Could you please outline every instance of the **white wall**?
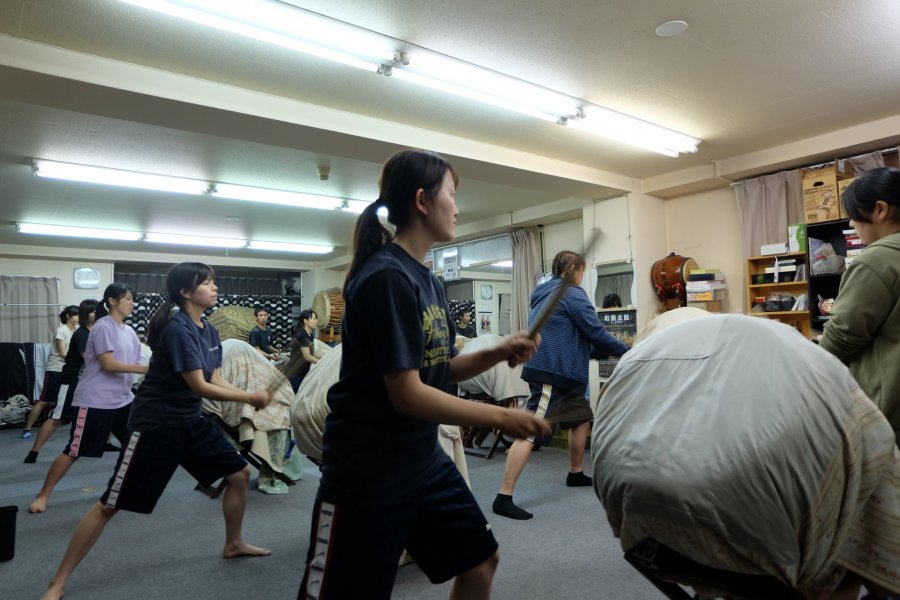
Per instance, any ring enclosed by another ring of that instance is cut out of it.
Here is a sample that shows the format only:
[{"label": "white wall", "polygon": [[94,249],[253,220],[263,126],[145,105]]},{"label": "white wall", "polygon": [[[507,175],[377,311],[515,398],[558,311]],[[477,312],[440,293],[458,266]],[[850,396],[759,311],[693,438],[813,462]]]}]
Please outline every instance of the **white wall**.
[{"label": "white wall", "polygon": [[[503,293],[512,293],[512,285],[510,281],[487,280],[477,280],[473,282],[474,284],[474,299],[477,313],[489,312],[491,316],[491,329],[489,333],[498,334],[499,336],[500,330],[499,294]],[[492,299],[482,299],[481,294],[482,285],[490,285],[492,288]],[[476,315],[476,326],[481,334],[480,323]]]},{"label": "white wall", "polygon": [[[544,267],[549,273],[555,255],[561,251],[568,250],[579,253],[583,252],[583,233],[582,220],[581,218],[543,226],[543,251]],[[540,258],[540,247],[538,247],[538,258]]]},{"label": "white wall", "polygon": [[[59,301],[61,305],[78,305],[84,297],[100,298],[106,286],[112,283],[113,273],[113,262],[93,262],[80,260],[12,258],[7,257],[2,259],[2,266],[0,272],[4,275],[54,277],[59,278]],[[100,281],[98,289],[74,289],[74,269],[80,267],[92,267],[100,272]]]},{"label": "white wall", "polygon": [[725,274],[728,293],[722,309],[729,313],[742,312],[743,301],[744,261],[742,254],[740,223],[734,191],[729,187],[673,198],[665,202],[666,234],[668,241],[668,250],[695,259],[701,269],[715,268]]}]

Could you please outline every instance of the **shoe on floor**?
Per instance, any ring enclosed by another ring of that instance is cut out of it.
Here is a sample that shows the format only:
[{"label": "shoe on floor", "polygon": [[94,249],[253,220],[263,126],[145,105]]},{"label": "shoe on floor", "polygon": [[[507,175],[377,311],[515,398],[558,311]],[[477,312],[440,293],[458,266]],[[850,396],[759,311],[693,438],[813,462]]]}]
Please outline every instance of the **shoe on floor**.
[{"label": "shoe on floor", "polygon": [[273,495],[290,493],[288,487],[283,481],[276,479],[273,481],[258,481],[258,488],[260,492],[267,494]]},{"label": "shoe on floor", "polygon": [[27,464],[30,464],[35,463],[39,453],[34,451],[29,451],[28,455],[26,457],[23,462]]},{"label": "shoe on floor", "polygon": [[567,475],[566,484],[569,487],[573,487],[592,486],[592,479],[581,472],[575,473],[571,472]]},{"label": "shoe on floor", "polygon": [[21,439],[26,440],[32,439],[34,434],[31,430],[24,430],[21,435]]},{"label": "shoe on floor", "polygon": [[512,496],[498,493],[492,505],[492,511],[496,514],[517,520],[526,520],[531,519],[533,515],[513,503]]}]

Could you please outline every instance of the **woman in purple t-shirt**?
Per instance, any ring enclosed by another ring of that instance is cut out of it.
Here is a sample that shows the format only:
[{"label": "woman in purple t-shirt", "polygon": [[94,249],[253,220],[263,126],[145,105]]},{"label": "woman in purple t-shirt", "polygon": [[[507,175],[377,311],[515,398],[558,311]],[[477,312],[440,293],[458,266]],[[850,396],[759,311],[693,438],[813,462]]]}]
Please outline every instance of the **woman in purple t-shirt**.
[{"label": "woman in purple t-shirt", "polygon": [[134,399],[128,424],[129,435],[123,442],[116,468],[105,492],[82,518],[72,537],[63,559],[44,596],[44,600],[55,600],[62,597],[68,577],[97,541],[108,522],[120,510],[150,514],[177,467],[181,466],[205,487],[224,477],[223,515],[225,522],[224,558],[270,555],[270,550],[246,543],[241,536],[250,472],[246,462],[225,439],[219,428],[201,413],[202,398],[247,403],[260,410],[269,404],[272,394],[267,390],[245,391],[230,384],[221,374],[222,351],[218,332],[205,318],[204,311],[217,305],[217,291],[213,269],[206,264],[192,262],[173,265],[166,277],[167,298],[151,318],[148,330],[148,342],[153,352],[148,371]]},{"label": "woman in purple t-shirt", "polygon": [[83,456],[102,457],[111,432],[121,443],[126,439],[128,418],[132,397],[133,374],[145,374],[148,366],[141,364],[140,343],[134,330],[122,321],[133,312],[134,296],[130,286],[112,282],[104,292],[102,302],[95,308],[96,321],[90,333],[84,355],[84,372],[75,391],[73,405],[78,411],[72,423],[68,445],[52,464],[45,478],[43,486],[28,510],[32,513],[44,513],[49,498],[54,488],[77,459]]}]

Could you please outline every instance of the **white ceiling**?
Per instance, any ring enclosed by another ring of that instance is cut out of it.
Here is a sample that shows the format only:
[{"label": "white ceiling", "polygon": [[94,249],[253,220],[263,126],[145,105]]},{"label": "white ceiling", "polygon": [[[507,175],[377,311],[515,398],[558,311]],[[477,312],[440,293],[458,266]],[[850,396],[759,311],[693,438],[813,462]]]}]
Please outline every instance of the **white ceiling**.
[{"label": "white ceiling", "polygon": [[[16,234],[15,221],[253,237],[268,240],[334,244],[337,251],[324,257],[296,256],[299,261],[332,260],[345,254],[354,215],[41,180],[30,175],[31,159],[42,158],[316,193],[375,199],[380,162],[401,146],[425,147],[446,154],[461,171],[459,232],[465,237],[515,224],[573,216],[579,203],[642,189],[640,182],[898,115],[900,102],[900,11],[895,0],[758,0],[754,2],[645,0],[579,1],[514,0],[433,2],[343,0],[290,2],[305,8],[675,129],[704,140],[698,153],[673,159],[524,117],[230,35],[112,0],[0,0],[0,244],[134,250],[136,246]],[[690,23],[685,35],[659,39],[652,32],[659,23],[678,18]],[[231,253],[265,261],[272,253],[236,250]],[[318,181],[317,165],[331,166],[329,182]]]}]

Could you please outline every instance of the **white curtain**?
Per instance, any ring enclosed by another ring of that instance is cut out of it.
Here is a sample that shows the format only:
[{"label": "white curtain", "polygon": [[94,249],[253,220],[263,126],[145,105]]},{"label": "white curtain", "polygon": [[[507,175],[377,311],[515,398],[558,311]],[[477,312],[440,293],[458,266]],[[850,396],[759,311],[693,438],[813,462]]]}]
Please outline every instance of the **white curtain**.
[{"label": "white curtain", "polygon": [[51,343],[59,323],[58,315],[60,311],[58,285],[58,278],[23,276],[14,276],[0,275],[0,342],[25,343]]},{"label": "white curtain", "polygon": [[536,277],[539,271],[539,262],[537,257],[535,239],[536,228],[528,228],[511,232],[513,261],[512,288],[511,331],[514,332],[527,329],[530,295],[535,286]]}]

